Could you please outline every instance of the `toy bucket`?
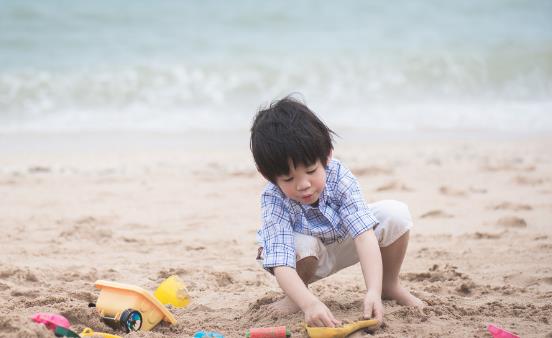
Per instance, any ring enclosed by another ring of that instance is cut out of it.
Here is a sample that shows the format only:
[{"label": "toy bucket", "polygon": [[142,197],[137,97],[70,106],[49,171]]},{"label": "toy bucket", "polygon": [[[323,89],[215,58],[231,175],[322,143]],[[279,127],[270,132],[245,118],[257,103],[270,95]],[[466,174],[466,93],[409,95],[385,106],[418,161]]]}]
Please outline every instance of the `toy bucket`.
[{"label": "toy bucket", "polygon": [[172,275],[162,282],[156,290],[155,289],[154,296],[163,304],[170,304],[177,308],[185,307],[190,302],[187,289],[181,279],[177,275]]}]

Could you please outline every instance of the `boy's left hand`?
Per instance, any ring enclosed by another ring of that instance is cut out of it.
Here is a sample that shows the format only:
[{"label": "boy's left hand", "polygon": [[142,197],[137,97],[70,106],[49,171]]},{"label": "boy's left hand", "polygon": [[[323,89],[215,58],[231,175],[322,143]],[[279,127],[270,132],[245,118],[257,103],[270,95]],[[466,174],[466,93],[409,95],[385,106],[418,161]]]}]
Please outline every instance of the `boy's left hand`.
[{"label": "boy's left hand", "polygon": [[381,296],[374,292],[368,291],[365,296],[364,301],[364,311],[363,315],[365,319],[374,319],[378,320],[378,323],[381,324],[383,320],[383,316],[384,312],[383,304],[381,298]]}]

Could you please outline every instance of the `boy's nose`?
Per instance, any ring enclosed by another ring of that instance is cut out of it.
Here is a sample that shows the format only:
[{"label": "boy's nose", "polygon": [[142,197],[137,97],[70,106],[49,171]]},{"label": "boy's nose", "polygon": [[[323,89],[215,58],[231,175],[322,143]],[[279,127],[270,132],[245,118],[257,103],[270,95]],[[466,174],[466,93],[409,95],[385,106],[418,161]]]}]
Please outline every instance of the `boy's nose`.
[{"label": "boy's nose", "polygon": [[309,181],[308,180],[304,180],[299,182],[298,181],[297,189],[298,191],[302,191],[307,189],[311,186]]}]

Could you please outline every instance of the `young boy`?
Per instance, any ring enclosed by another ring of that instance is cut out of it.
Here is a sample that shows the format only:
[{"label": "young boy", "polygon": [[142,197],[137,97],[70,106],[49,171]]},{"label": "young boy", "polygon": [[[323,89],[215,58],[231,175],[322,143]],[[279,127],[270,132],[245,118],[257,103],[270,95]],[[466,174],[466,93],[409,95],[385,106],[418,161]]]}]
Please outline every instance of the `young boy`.
[{"label": "young boy", "polygon": [[261,195],[262,217],[262,226],[258,233],[260,244],[258,259],[262,261],[264,268],[274,274],[285,295],[283,299],[271,305],[275,311],[287,313],[303,310],[307,325],[333,327],[340,324],[328,308],[309,291],[307,285],[360,261],[362,272],[367,290],[363,302],[365,318],[374,318],[381,322],[383,318],[382,298],[395,299],[399,304],[411,306],[424,306],[421,301],[400,285],[398,276],[408,243],[409,229],[413,226],[407,205],[396,201],[382,201],[368,205],[363,198],[356,180],[348,169],[337,160],[332,159],[332,131],[306,106],[290,97],[286,97],[259,111],[255,117],[251,131],[250,147],[258,170],[269,182]]}]

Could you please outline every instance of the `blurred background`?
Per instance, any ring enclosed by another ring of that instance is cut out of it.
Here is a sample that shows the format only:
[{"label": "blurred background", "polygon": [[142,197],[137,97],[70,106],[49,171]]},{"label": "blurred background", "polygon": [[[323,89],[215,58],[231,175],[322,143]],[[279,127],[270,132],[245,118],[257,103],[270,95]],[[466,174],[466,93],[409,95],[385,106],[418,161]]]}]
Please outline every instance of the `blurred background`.
[{"label": "blurred background", "polygon": [[447,130],[537,132],[552,132],[552,0],[430,1],[346,1],[324,2],[312,0],[259,2],[250,0],[222,1],[147,1],[1,0],[0,5],[0,132],[38,131],[123,130],[177,131],[188,130],[229,130],[249,128],[254,112],[274,99],[295,92],[334,129],[349,128],[401,131]]}]

